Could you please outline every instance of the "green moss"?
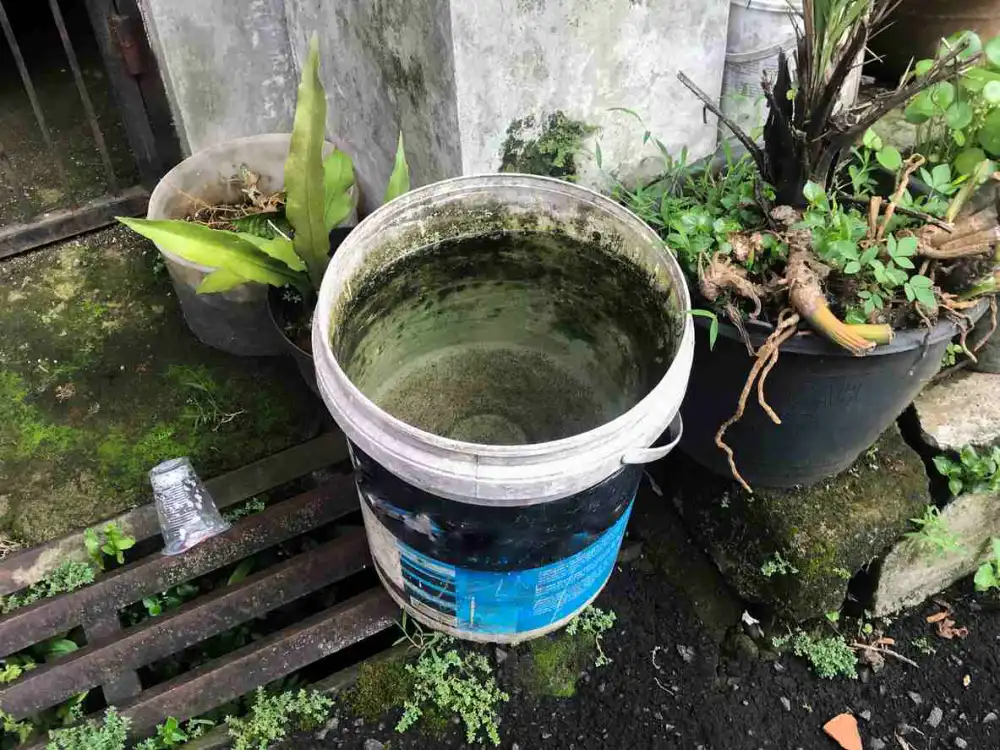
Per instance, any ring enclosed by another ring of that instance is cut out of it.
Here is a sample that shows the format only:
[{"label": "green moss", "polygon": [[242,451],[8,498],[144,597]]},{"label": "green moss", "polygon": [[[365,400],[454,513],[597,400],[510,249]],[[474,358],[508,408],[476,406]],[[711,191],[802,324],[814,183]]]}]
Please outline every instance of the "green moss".
[{"label": "green moss", "polygon": [[357,681],[347,696],[347,700],[352,712],[369,723],[376,723],[390,712],[402,708],[403,704],[411,695],[413,688],[413,677],[405,668],[405,662],[401,658],[372,663],[363,663],[360,667]]},{"label": "green moss", "polygon": [[80,431],[68,426],[52,424],[44,419],[39,409],[30,402],[30,393],[23,379],[15,373],[0,369],[0,460],[4,461],[29,459],[36,456],[47,456],[68,450],[80,440]]},{"label": "green moss", "polygon": [[560,698],[568,698],[575,695],[578,679],[587,666],[593,663],[596,653],[593,637],[588,638],[583,634],[572,636],[563,631],[554,635],[532,641],[529,646],[529,665],[524,678],[527,686],[536,696],[550,696]]},{"label": "green moss", "polygon": [[502,146],[500,171],[534,174],[572,180],[577,175],[576,156],[581,150],[584,139],[596,132],[597,128],[581,121],[571,119],[563,111],[557,111],[542,119],[540,127],[532,116],[513,121],[508,128],[506,138]]},{"label": "green moss", "polygon": [[[783,490],[759,488],[752,497],[730,482],[720,479],[707,479],[699,472],[700,486],[681,493],[684,516],[733,587],[746,599],[776,604],[784,615],[800,620],[823,616],[827,612],[841,609],[851,573],[873,561],[908,528],[908,519],[918,514],[928,501],[928,480],[921,458],[906,445],[895,425],[882,436],[876,446],[842,474],[808,487]],[[766,576],[761,571],[778,553],[797,573]],[[714,499],[726,495],[728,508]]]}]

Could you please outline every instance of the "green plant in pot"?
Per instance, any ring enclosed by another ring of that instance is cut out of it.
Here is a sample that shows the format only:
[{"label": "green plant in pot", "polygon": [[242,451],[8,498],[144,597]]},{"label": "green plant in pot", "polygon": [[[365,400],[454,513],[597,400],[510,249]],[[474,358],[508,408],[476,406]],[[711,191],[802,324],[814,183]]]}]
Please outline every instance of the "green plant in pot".
[{"label": "green plant in pot", "polygon": [[[762,82],[770,110],[761,147],[722,114],[718,106],[681,72],[680,79],[732,130],[747,152],[741,159],[726,151],[723,163],[690,165],[667,158],[662,176],[636,188],[617,187],[619,199],[649,221],[676,253],[703,305],[727,320],[714,355],[700,347],[685,404],[685,450],[713,470],[729,472],[749,490],[750,482],[773,486],[809,484],[847,468],[897,416],[935,371],[953,331],[970,327],[969,312],[993,275],[997,220],[995,206],[975,213],[971,197],[996,169],[987,158],[941,201],[910,193],[911,176],[928,162],[921,154],[904,155],[880,141],[869,129],[888,112],[979,64],[984,53],[971,49],[967,38],[901,81],[897,88],[851,106],[842,102],[844,85],[866,43],[895,4],[893,0],[805,0],[793,74],[785,54],[780,54],[776,79]],[[865,171],[878,163],[891,171],[894,182],[882,191]]]},{"label": "green plant in pot", "polygon": [[[294,356],[299,354],[300,366],[310,359],[308,337],[313,307],[331,252],[331,232],[351,214],[353,207],[354,172],[351,157],[337,148],[323,159],[327,111],[326,98],[319,75],[318,39],[313,35],[299,88],[289,151],[285,166],[285,223],[277,213],[275,219],[254,225],[255,232],[217,229],[185,220],[153,220],[118,218],[123,224],[185,260],[216,268],[197,288],[199,294],[222,292],[251,281],[266,284],[281,292],[270,296],[272,315],[282,323],[281,329]],[[409,171],[400,135],[394,165],[385,196],[386,203],[409,190]],[[308,382],[315,383],[310,366],[301,366]],[[275,306],[282,306],[282,311],[275,316]],[[289,304],[298,310],[288,313]]]}]

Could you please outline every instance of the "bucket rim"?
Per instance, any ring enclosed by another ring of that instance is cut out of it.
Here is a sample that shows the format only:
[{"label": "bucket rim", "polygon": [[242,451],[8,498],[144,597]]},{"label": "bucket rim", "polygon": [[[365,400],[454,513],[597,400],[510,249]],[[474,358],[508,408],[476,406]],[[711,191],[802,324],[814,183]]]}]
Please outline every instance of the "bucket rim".
[{"label": "bucket rim", "polygon": [[[687,347],[693,351],[694,329],[690,295],[678,262],[665,242],[637,215],[596,190],[554,178],[520,173],[483,173],[450,178],[417,188],[380,207],[362,221],[344,241],[326,271],[316,306],[312,335],[314,357],[328,365],[352,402],[361,404],[382,423],[406,436],[409,440],[435,449],[469,457],[488,459],[554,457],[588,445],[597,445],[631,428],[656,411],[652,406],[666,397],[681,370],[686,370],[683,380],[685,384],[690,370],[690,360],[683,355]],[[660,249],[669,273],[671,286],[681,308],[675,312],[681,317],[678,340],[674,348],[672,361],[654,387],[638,402],[618,416],[592,429],[555,440],[517,445],[499,445],[461,441],[435,434],[407,423],[382,409],[364,394],[344,372],[332,351],[330,310],[334,299],[337,260],[354,235],[394,214],[404,212],[429,194],[451,193],[477,187],[515,186],[519,184],[583,198],[597,208],[635,226],[640,232],[648,235]],[[324,374],[317,366],[317,374],[322,382]],[[671,420],[662,425],[665,430]]]}]

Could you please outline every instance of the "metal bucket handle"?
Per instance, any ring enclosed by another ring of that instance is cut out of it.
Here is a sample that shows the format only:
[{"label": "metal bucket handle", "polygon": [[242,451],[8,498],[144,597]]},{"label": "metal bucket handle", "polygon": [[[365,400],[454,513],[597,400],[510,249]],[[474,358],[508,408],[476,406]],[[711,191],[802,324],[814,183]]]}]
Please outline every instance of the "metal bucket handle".
[{"label": "metal bucket handle", "polygon": [[665,445],[646,448],[639,448],[630,450],[623,455],[621,460],[623,465],[638,465],[651,463],[666,456],[677,446],[683,434],[683,421],[679,412],[671,422],[666,432],[670,441]]}]

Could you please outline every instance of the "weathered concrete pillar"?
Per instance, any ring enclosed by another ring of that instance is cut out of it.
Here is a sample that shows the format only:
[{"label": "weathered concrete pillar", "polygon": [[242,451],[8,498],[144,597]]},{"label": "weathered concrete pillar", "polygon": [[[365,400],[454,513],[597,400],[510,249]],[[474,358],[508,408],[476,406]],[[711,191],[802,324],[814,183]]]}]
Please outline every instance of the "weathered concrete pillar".
[{"label": "weathered concrete pillar", "polygon": [[[492,0],[488,2],[453,0],[255,0],[247,6],[228,0],[142,0],[149,32],[163,68],[183,142],[192,150],[226,138],[290,127],[297,75],[310,34],[319,33],[323,79],[328,92],[330,136],[343,142],[355,159],[368,209],[378,204],[391,169],[397,131],[403,131],[415,185],[455,175],[497,170],[510,126],[531,116],[539,121],[557,111],[597,127],[605,166],[632,165],[656,151],[651,143],[642,144],[642,128],[634,119],[610,108],[630,108],[642,116],[648,128],[673,152],[687,146],[692,157],[710,153],[716,141],[715,118],[704,116],[699,102],[676,80],[681,69],[714,98],[720,94],[730,0]],[[595,164],[583,164],[584,181],[595,181]]]},{"label": "weathered concrete pillar", "polygon": [[284,0],[138,0],[150,44],[158,60],[182,148],[187,154],[232,138],[270,132],[287,132],[291,128],[298,74],[294,67],[285,19]]}]

